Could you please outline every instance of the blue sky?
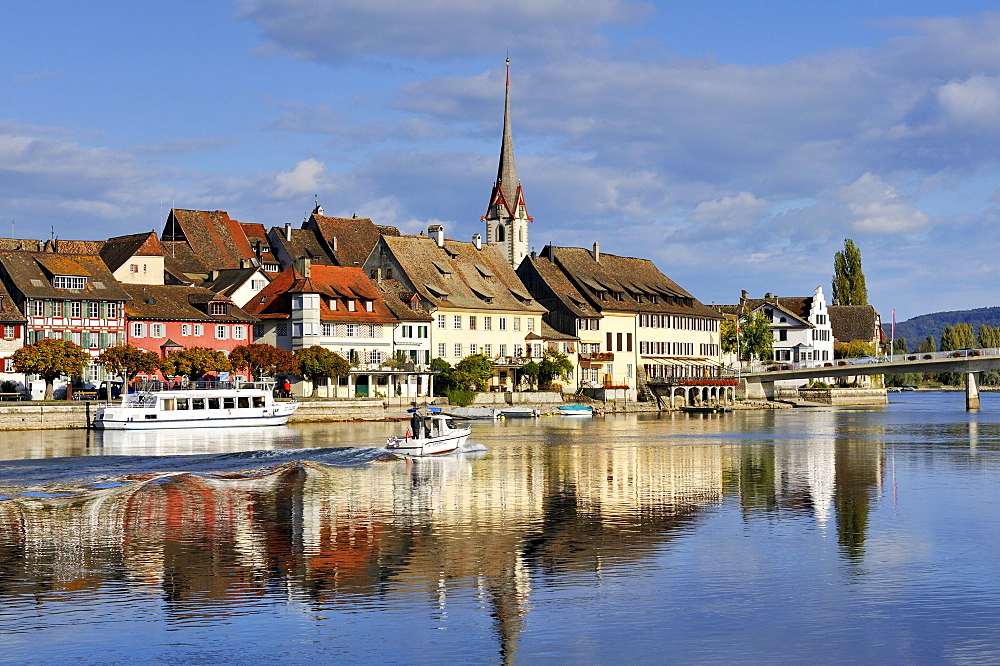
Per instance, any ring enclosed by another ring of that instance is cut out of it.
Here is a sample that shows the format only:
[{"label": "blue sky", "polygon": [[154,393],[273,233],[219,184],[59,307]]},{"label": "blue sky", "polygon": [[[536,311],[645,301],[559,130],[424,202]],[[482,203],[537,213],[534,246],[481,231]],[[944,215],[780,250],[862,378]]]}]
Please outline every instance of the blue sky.
[{"label": "blue sky", "polygon": [[275,0],[65,3],[42,0],[8,8],[0,54],[0,235],[97,239],[162,227],[169,207],[227,210],[237,220],[273,225],[300,224],[317,194],[328,215],[361,215],[412,233],[438,222],[456,239],[479,232],[496,169],[502,117],[504,57],[510,52],[514,140],[518,172],[532,217],[531,244],[600,245],[605,252],[648,257],[703,302],[733,303],[744,288],[753,294],[809,295],[817,284],[829,290],[834,254],[850,236],[862,251],[871,300],[887,320],[895,307],[898,321],[927,312],[998,305],[1000,240],[995,232],[1000,198],[1000,15],[987,2],[633,2],[629,0],[430,0],[420,3],[385,0]]}]

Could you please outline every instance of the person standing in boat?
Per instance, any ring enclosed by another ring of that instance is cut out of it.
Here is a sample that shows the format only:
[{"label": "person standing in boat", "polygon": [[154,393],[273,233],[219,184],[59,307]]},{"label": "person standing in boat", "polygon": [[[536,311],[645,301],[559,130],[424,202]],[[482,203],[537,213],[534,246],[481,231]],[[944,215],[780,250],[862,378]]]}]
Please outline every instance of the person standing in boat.
[{"label": "person standing in boat", "polygon": [[423,424],[423,420],[418,410],[414,409],[413,413],[410,420],[410,431],[414,438],[420,438],[421,428]]}]

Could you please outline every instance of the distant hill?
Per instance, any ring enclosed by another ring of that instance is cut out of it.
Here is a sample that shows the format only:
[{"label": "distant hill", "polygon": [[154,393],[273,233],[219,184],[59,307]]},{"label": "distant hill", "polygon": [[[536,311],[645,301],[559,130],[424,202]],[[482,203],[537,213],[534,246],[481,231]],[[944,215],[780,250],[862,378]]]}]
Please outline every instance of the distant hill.
[{"label": "distant hill", "polygon": [[[934,335],[935,343],[940,344],[941,334],[945,327],[961,323],[969,323],[976,333],[980,325],[984,324],[995,327],[1000,325],[1000,306],[996,306],[960,311],[947,311],[921,315],[896,324],[895,333],[896,338],[905,338],[911,351],[915,349],[916,345],[930,335]],[[882,325],[888,339],[891,333],[891,322]]]}]

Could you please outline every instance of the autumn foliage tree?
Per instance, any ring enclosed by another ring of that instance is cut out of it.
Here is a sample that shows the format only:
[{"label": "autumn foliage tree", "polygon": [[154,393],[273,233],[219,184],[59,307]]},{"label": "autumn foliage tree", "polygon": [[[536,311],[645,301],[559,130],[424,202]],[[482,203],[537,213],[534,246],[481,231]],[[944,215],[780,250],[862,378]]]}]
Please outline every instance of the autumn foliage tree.
[{"label": "autumn foliage tree", "polygon": [[342,357],[318,345],[296,350],[295,356],[298,362],[299,374],[313,384],[312,396],[316,397],[318,393],[317,379],[326,378],[331,379],[346,375],[350,370],[350,364]]},{"label": "autumn foliage tree", "polygon": [[231,363],[222,352],[204,347],[193,347],[171,353],[166,357],[160,360],[159,367],[164,374],[169,377],[187,376],[193,380],[197,380],[208,372],[213,371],[221,372],[231,370]]},{"label": "autumn foliage tree", "polygon": [[299,370],[299,364],[295,354],[289,351],[280,349],[270,344],[248,344],[235,347],[229,354],[229,360],[233,368],[245,369],[252,380],[267,377],[273,377],[278,374],[297,374]]},{"label": "autumn foliage tree", "polygon": [[16,372],[37,375],[45,381],[45,400],[53,399],[54,381],[62,376],[73,377],[80,376],[90,360],[89,354],[79,346],[69,341],[52,338],[45,338],[16,350],[11,357]]},{"label": "autumn foliage tree", "polygon": [[121,345],[109,348],[102,352],[97,360],[102,364],[110,375],[121,375],[126,386],[136,374],[151,374],[159,367],[160,356],[154,352],[140,349],[132,345]]}]

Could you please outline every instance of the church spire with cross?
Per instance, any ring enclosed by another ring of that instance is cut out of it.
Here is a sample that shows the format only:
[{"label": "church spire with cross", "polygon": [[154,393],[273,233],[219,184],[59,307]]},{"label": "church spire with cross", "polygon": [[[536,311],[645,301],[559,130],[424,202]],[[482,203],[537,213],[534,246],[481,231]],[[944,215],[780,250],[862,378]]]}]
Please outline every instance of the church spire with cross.
[{"label": "church spire with cross", "polygon": [[522,189],[516,173],[510,117],[510,59],[506,58],[506,67],[504,121],[499,163],[497,177],[492,190],[488,212],[481,219],[486,222],[486,243],[502,246],[509,262],[516,269],[528,252],[528,223],[533,220],[527,213]]}]

